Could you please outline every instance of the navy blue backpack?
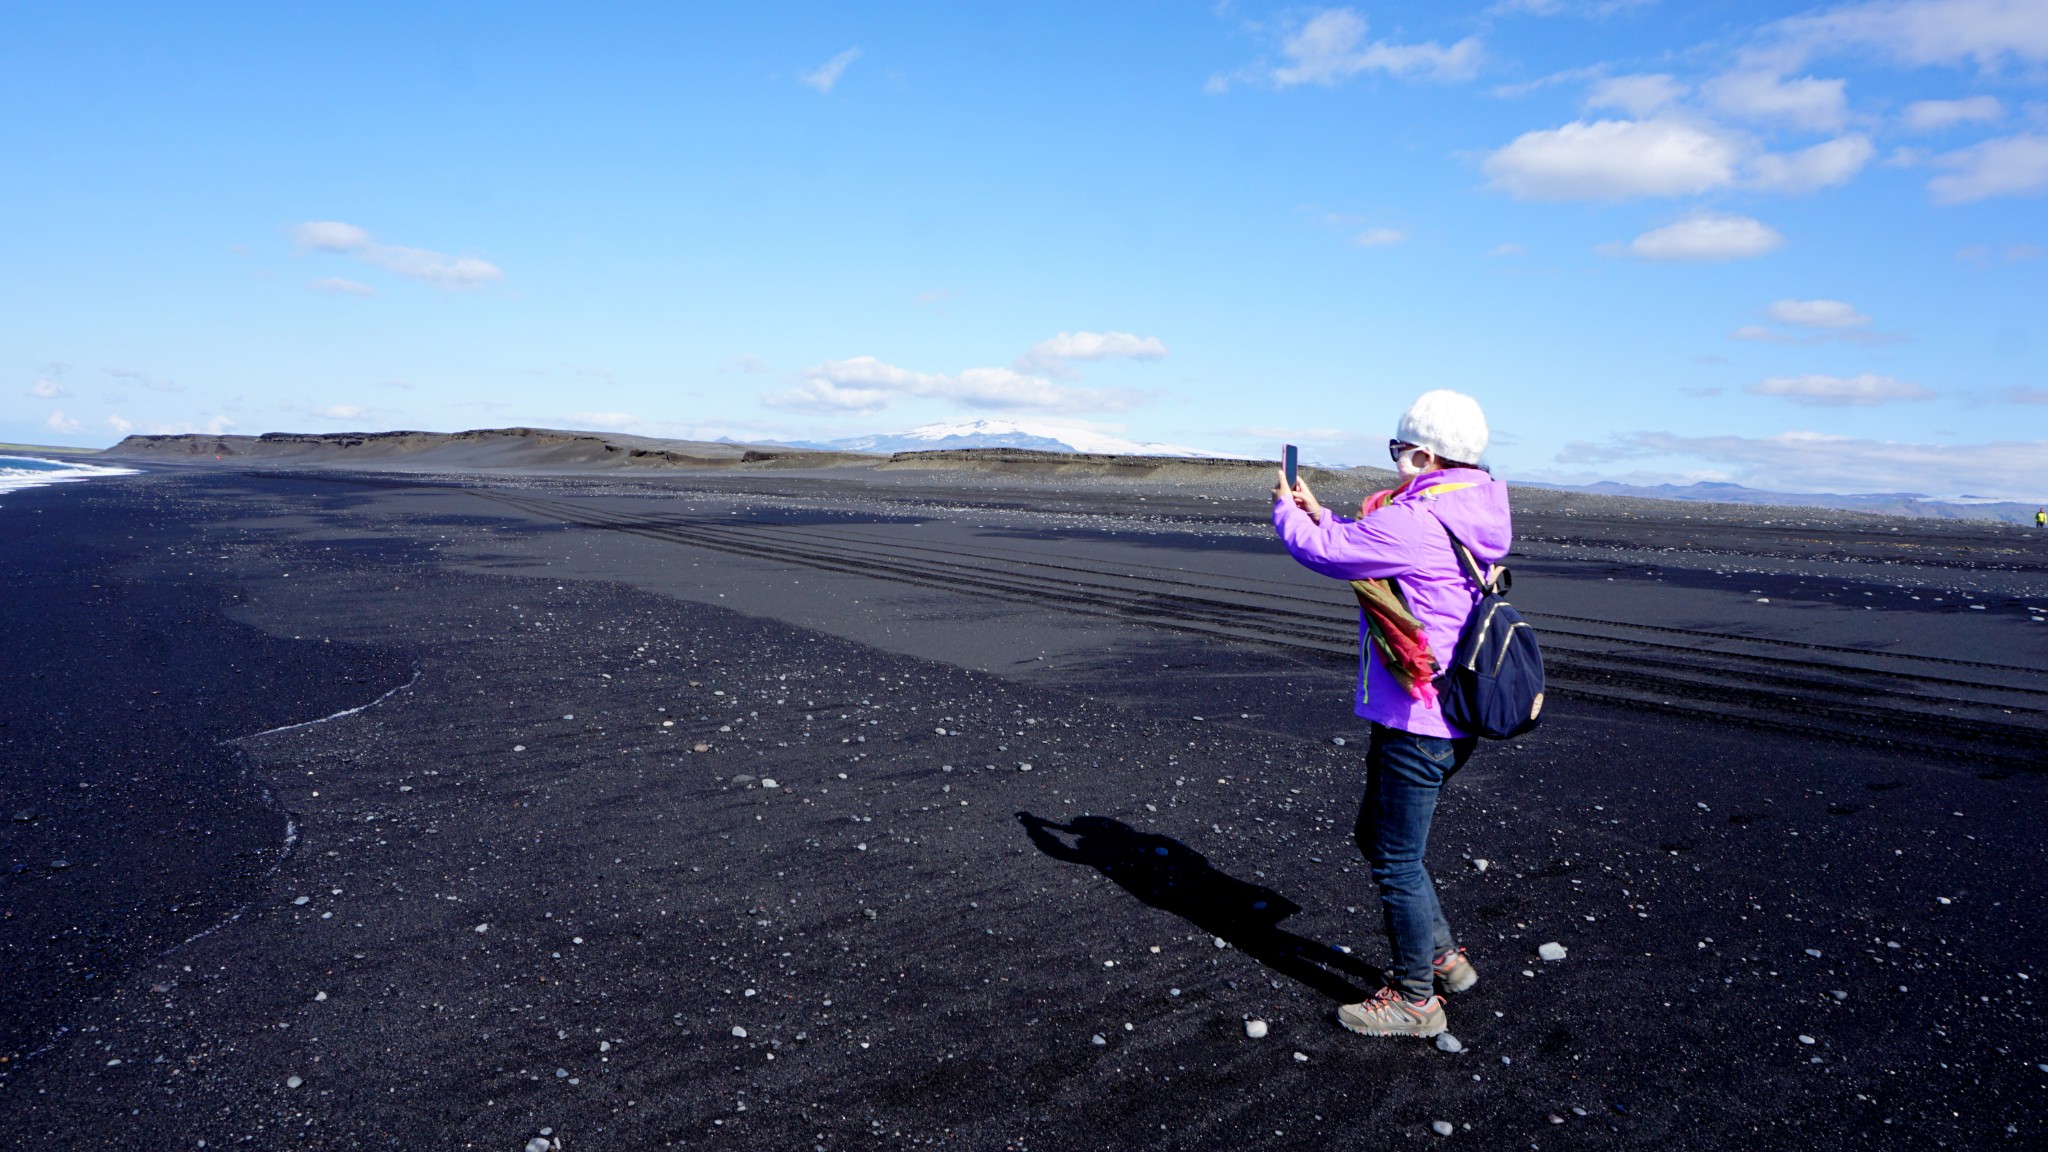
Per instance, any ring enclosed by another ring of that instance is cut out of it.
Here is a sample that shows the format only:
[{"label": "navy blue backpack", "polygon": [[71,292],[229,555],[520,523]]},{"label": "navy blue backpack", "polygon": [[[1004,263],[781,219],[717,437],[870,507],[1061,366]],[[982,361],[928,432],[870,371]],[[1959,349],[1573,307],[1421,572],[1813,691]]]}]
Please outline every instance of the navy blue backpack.
[{"label": "navy blue backpack", "polygon": [[1534,630],[1505,598],[1512,580],[1505,568],[1497,568],[1490,582],[1469,550],[1445,524],[1446,534],[1479,595],[1462,632],[1451,664],[1434,681],[1442,714],[1451,724],[1473,735],[1504,741],[1538,727],[1544,700],[1544,669]]}]

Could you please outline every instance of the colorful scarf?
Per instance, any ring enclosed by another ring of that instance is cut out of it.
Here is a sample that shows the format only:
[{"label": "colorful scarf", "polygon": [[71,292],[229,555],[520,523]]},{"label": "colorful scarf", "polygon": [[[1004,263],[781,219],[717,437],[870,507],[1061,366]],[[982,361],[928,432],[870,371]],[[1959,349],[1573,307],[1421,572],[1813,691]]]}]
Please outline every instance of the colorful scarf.
[{"label": "colorful scarf", "polygon": [[[1390,578],[1354,580],[1349,582],[1366,621],[1369,639],[1383,666],[1412,699],[1435,708],[1437,695],[1433,683],[1440,666],[1431,651],[1422,625],[1413,613],[1396,583]],[[1404,491],[1409,483],[1405,479],[1399,487],[1371,494],[1360,507],[1361,518],[1377,510]]]}]

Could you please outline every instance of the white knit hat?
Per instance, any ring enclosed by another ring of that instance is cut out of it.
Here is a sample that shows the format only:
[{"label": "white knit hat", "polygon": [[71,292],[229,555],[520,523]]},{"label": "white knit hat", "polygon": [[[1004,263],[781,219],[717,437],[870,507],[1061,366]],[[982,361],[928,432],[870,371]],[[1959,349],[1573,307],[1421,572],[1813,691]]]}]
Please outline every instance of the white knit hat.
[{"label": "white knit hat", "polygon": [[1426,392],[1415,400],[1401,417],[1396,435],[1400,441],[1429,449],[1438,459],[1467,464],[1478,464],[1487,447],[1490,437],[1486,420],[1478,402],[1470,396],[1451,390],[1440,389]]}]

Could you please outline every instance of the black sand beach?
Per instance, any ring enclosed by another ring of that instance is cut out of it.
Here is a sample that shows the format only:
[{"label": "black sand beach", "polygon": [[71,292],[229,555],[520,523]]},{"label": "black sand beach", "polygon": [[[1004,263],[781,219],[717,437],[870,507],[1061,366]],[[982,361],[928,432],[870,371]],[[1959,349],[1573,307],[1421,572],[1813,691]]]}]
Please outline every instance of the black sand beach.
[{"label": "black sand beach", "polygon": [[1346,1034],[1331,1009],[1376,987],[1384,956],[1373,895],[1349,836],[1363,774],[1347,594],[1295,568],[1271,539],[1258,478],[1225,470],[1124,479],[939,465],[920,470],[772,467],[558,478],[189,467],[10,495],[0,506],[8,680],[0,739],[5,874],[0,874],[0,1123],[23,1148],[522,1148],[539,1136],[578,1148],[1339,1148],[1441,1143],[1490,1148],[1916,1147],[2048,1142],[2043,808],[2048,691],[2048,537],[2012,527],[1524,492],[1517,510],[1516,599],[1543,629],[1557,689],[1538,734],[1483,750],[1445,795],[1431,865],[1482,979],[1448,1008],[1460,1050]]}]

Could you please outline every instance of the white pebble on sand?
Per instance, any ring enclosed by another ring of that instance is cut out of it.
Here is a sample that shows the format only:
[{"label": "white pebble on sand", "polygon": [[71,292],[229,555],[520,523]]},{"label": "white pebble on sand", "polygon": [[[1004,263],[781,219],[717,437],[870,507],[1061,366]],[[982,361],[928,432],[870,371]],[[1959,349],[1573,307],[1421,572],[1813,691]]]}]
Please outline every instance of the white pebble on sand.
[{"label": "white pebble on sand", "polygon": [[731,1035],[736,1038],[745,1039],[748,1035],[747,1030],[742,1026],[736,1025],[731,1028]]},{"label": "white pebble on sand", "polygon": [[1452,1034],[1447,1031],[1438,1034],[1435,1039],[1435,1045],[1439,1050],[1449,1053],[1456,1053],[1464,1051],[1464,1045]]},{"label": "white pebble on sand", "polygon": [[779,787],[777,781],[773,778],[763,777],[759,782],[761,788],[766,789],[775,789]]},{"label": "white pebble on sand", "polygon": [[1539,957],[1545,961],[1559,961],[1566,958],[1568,951],[1564,946],[1556,942],[1546,942],[1539,947],[1538,952]]},{"label": "white pebble on sand", "polygon": [[1091,1043],[1095,1046],[1106,1046],[1107,1042],[1104,1036],[1100,1034],[1094,1034],[1091,1038]]},{"label": "white pebble on sand", "polygon": [[1472,861],[1472,865],[1476,871],[1483,873],[1490,867],[1490,861],[1483,858],[1479,858]]},{"label": "white pebble on sand", "polygon": [[1345,746],[1346,742],[1343,737],[1333,737],[1332,743],[1337,746]]},{"label": "white pebble on sand", "polygon": [[515,752],[524,752],[527,748],[522,744],[514,746],[512,750]]},{"label": "white pebble on sand", "polygon": [[292,903],[296,906],[304,906],[310,902],[310,897],[301,895],[295,898]]},{"label": "white pebble on sand", "polygon": [[1806,948],[1804,953],[1812,958],[1821,958],[1823,954],[1820,949]]},{"label": "white pebble on sand", "polygon": [[323,991],[318,991],[313,999],[316,1002],[324,1002],[328,999],[328,995]]},{"label": "white pebble on sand", "polygon": [[1298,1062],[1308,1062],[1309,1058],[1305,1053],[1298,1051],[1293,1053],[1293,1059]]},{"label": "white pebble on sand", "polygon": [[489,928],[489,923],[481,923],[475,926],[474,931],[477,933],[482,934],[487,932]]},{"label": "white pebble on sand", "polygon": [[548,1139],[537,1137],[528,1141],[525,1147],[525,1152],[550,1152],[551,1145]]},{"label": "white pebble on sand", "polygon": [[1261,1019],[1254,1018],[1246,1021],[1245,1026],[1246,1035],[1252,1039],[1260,1039],[1268,1035],[1269,1029],[1268,1023]]},{"label": "white pebble on sand", "polygon": [[1432,1130],[1438,1135],[1447,1137],[1453,1134],[1454,1130],[1454,1126],[1448,1121],[1438,1120],[1432,1122],[1431,1126]]},{"label": "white pebble on sand", "polygon": [[294,1075],[288,1077],[285,1083],[288,1088],[295,1089],[301,1086],[303,1082],[300,1076]]}]

